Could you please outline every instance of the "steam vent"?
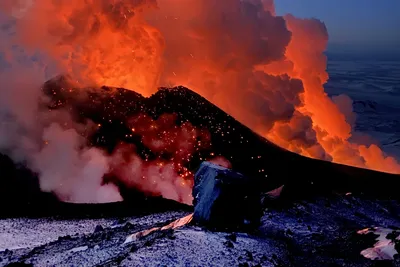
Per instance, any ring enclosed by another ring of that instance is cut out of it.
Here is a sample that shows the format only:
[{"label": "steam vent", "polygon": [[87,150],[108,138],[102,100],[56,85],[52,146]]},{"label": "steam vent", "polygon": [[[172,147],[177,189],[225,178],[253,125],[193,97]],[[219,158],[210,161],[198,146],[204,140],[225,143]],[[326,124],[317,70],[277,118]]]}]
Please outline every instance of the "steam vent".
[{"label": "steam vent", "polygon": [[248,227],[259,223],[261,212],[260,195],[253,181],[239,173],[221,166],[208,162],[203,162],[195,175],[195,184],[193,188],[194,204],[194,217],[195,222],[215,228],[235,228]]}]

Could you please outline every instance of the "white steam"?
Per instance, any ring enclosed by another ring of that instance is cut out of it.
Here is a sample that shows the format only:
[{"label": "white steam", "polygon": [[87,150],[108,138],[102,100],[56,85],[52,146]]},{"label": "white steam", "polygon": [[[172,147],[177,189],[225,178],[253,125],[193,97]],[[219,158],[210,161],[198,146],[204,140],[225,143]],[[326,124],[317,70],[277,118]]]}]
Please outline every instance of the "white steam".
[{"label": "white steam", "polygon": [[98,149],[90,148],[85,145],[85,138],[79,133],[88,126],[82,125],[77,125],[70,120],[66,120],[68,114],[64,111],[47,111],[39,108],[39,102],[45,100],[40,87],[49,78],[45,74],[45,68],[34,62],[24,54],[18,53],[9,53],[14,50],[4,41],[7,37],[6,33],[2,31],[2,48],[6,48],[7,58],[3,52],[3,60],[9,59],[0,63],[3,67],[0,73],[0,153],[8,155],[14,162],[23,164],[39,175],[41,189],[45,192],[53,192],[63,201],[84,203],[121,201],[122,198],[117,187],[112,184],[103,184],[103,176],[109,170],[108,158]]}]

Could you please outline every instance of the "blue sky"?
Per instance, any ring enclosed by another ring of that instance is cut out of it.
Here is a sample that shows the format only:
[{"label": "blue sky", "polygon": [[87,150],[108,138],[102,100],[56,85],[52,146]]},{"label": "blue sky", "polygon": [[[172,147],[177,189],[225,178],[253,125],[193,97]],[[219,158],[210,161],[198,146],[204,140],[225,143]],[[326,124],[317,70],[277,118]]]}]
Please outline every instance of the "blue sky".
[{"label": "blue sky", "polygon": [[290,13],[298,17],[307,18],[313,17],[324,21],[328,29],[330,37],[330,44],[341,45],[363,49],[380,49],[395,50],[400,51],[400,0],[275,0],[276,11],[280,15]]}]

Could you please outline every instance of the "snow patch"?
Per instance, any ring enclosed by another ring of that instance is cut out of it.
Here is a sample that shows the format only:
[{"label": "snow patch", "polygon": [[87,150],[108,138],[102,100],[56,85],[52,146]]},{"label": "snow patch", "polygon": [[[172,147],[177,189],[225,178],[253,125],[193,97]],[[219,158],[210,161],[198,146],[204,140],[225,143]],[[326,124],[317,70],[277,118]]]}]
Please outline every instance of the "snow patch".
[{"label": "snow patch", "polygon": [[[366,258],[373,260],[393,260],[395,255],[399,253],[395,248],[395,240],[400,240],[400,231],[386,228],[374,227],[376,228],[368,228],[361,230],[356,233],[360,234],[364,234],[373,233],[379,236],[376,239],[378,242],[374,244],[374,246],[361,251],[361,255],[362,255]],[[394,238],[387,239],[391,234]]]}]

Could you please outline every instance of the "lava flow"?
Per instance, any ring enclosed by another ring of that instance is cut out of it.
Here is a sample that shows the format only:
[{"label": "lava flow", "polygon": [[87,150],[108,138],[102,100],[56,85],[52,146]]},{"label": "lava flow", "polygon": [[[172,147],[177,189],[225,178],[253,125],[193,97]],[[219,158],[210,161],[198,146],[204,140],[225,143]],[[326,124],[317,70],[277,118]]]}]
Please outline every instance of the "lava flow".
[{"label": "lava flow", "polygon": [[185,216],[174,221],[169,224],[162,227],[156,227],[138,232],[128,236],[124,243],[125,244],[130,243],[139,239],[143,238],[156,231],[163,231],[167,230],[180,228],[188,224],[192,221],[193,217],[193,214],[188,214],[190,215]]},{"label": "lava flow", "polygon": [[[281,16],[275,15],[273,0],[86,0],[47,0],[25,1],[4,0],[0,4],[0,10],[9,16],[3,28],[9,31],[8,42],[9,48],[3,56],[12,65],[20,61],[15,47],[20,47],[28,57],[33,57],[37,68],[43,68],[47,74],[52,67],[71,76],[80,87],[104,85],[128,88],[148,97],[161,86],[183,85],[197,92],[247,126],[282,147],[305,156],[350,165],[393,173],[400,173],[400,165],[395,158],[386,155],[377,145],[363,142],[355,137],[353,127],[355,115],[352,110],[352,99],[343,95],[332,98],[325,93],[323,86],[329,77],[326,71],[327,59],[324,54],[328,39],[327,29],[323,23],[315,19],[300,19],[291,15]],[[21,121],[25,123],[28,112],[20,112],[15,105],[10,108],[14,116],[21,116]],[[3,150],[13,150],[13,159],[20,159],[20,154],[31,152],[31,148],[15,152],[14,145]],[[35,168],[40,169],[48,167],[35,163]],[[173,130],[168,138],[178,138]],[[9,97],[10,93],[3,93],[1,97]],[[39,96],[34,95],[32,102],[36,101]],[[38,131],[32,131],[35,140]],[[189,134],[191,128],[184,130]]]}]

